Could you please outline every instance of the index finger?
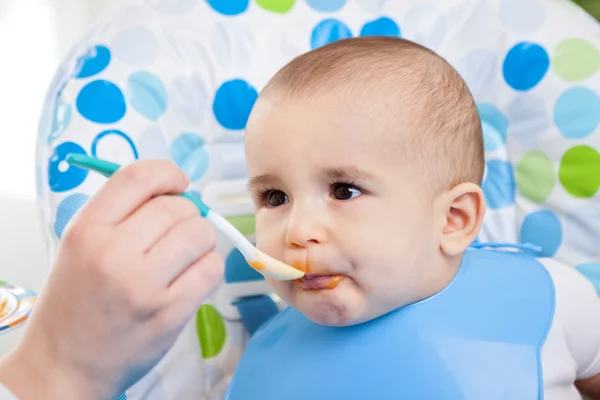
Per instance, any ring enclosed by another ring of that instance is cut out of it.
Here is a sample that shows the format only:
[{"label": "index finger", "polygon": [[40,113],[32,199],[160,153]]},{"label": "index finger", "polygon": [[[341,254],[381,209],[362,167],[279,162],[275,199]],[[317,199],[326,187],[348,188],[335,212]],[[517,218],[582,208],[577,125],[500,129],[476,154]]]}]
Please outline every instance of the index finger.
[{"label": "index finger", "polygon": [[93,220],[104,224],[117,225],[153,197],[166,194],[178,194],[185,191],[189,182],[186,176],[171,160],[139,160],[118,170],[111,177],[87,203],[81,211],[80,218],[84,220]]}]

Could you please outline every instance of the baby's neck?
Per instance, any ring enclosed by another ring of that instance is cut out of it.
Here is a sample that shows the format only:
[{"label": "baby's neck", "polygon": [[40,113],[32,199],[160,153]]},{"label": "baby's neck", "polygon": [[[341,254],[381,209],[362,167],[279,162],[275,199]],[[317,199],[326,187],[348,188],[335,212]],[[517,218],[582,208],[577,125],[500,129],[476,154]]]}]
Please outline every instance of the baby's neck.
[{"label": "baby's neck", "polygon": [[463,258],[464,252],[459,253],[461,254],[452,257],[444,256],[440,256],[436,261],[437,267],[431,269],[431,276],[428,277],[428,283],[425,287],[426,292],[423,297],[424,298],[430,297],[440,292],[448,286],[453,280],[458,272]]}]

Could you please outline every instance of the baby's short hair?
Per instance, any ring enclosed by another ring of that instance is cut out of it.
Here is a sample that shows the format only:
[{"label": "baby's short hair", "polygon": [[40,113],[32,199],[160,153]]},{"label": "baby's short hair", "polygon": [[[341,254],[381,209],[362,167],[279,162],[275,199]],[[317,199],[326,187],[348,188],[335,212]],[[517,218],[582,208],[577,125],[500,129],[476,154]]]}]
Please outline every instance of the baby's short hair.
[{"label": "baby's short hair", "polygon": [[465,82],[454,68],[443,58],[427,48],[405,39],[373,36],[340,40],[300,55],[283,67],[267,84],[261,92],[261,96],[291,97],[311,95],[336,90],[346,91],[345,95],[361,97],[366,89],[375,89],[375,93],[398,94],[398,110],[411,117],[401,120],[412,133],[402,138],[405,155],[425,170],[434,191],[446,190],[462,182],[481,184],[484,168],[484,156],[482,130],[480,119],[475,102]]}]

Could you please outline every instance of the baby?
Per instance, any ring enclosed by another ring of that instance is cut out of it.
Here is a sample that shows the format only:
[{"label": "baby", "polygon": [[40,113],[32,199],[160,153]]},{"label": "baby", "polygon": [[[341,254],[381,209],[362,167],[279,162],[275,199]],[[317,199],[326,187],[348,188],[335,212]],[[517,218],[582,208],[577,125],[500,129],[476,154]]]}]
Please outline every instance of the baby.
[{"label": "baby", "polygon": [[[458,73],[442,58],[422,46],[403,39],[374,37],[342,40],[301,55],[282,68],[266,85],[253,109],[246,128],[246,147],[251,193],[256,206],[257,246],[268,254],[307,272],[300,281],[270,282],[280,297],[314,324],[342,331],[417,304],[437,298],[456,279],[468,252],[498,253],[498,257],[514,257],[498,252],[467,249],[479,233],[486,207],[480,186],[485,166],[480,119],[473,97]],[[600,400],[600,303],[591,284],[576,272],[546,260],[544,266],[522,254],[515,260],[545,271],[536,278],[513,276],[516,281],[548,282],[546,309],[550,310],[541,356],[542,382],[545,400],[567,400],[580,398],[575,386],[588,395]],[[230,399],[255,398],[242,395],[246,370],[273,376],[286,365],[269,365],[267,347],[278,344],[260,337],[260,331],[253,339],[232,383]],[[356,360],[350,355],[345,362],[374,363],[371,369],[383,368],[376,360]],[[282,383],[280,398],[306,398],[299,394],[294,397]],[[266,358],[259,371],[250,362],[263,354]],[[291,364],[301,357],[292,352],[287,356]],[[266,332],[276,323],[279,316],[262,328]],[[503,395],[494,398],[512,400],[523,397]],[[253,340],[262,351],[253,356]],[[507,368],[517,370],[523,366],[517,362]],[[271,399],[264,390],[256,398]],[[384,344],[393,353],[394,342]],[[481,341],[507,340],[485,337]],[[373,398],[387,398],[374,391]],[[479,399],[492,397],[484,391]],[[305,322],[298,323],[298,330],[304,329]],[[310,338],[303,346],[309,352]],[[513,289],[507,285],[507,299]],[[461,398],[476,398],[464,393]],[[468,303],[479,302],[475,296]]]}]

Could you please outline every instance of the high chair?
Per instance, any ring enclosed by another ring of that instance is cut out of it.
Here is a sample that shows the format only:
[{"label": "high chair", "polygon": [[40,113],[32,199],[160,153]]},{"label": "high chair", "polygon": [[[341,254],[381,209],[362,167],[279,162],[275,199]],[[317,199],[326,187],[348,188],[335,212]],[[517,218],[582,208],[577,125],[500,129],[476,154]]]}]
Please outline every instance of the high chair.
[{"label": "high chair", "polygon": [[[580,8],[565,0],[450,0],[425,3],[419,0],[138,0],[125,2],[108,14],[83,37],[61,64],[49,89],[40,123],[37,151],[37,193],[50,267],[65,227],[73,215],[105,181],[104,177],[68,166],[64,160],[68,153],[84,153],[123,164],[144,158],[170,158],[190,176],[190,190],[253,239],[254,233],[253,208],[247,193],[243,137],[245,123],[259,91],[279,68],[301,53],[339,39],[362,35],[395,35],[419,42],[444,56],[465,78],[478,104],[485,139],[486,167],[483,187],[489,207],[479,241],[533,245],[539,257],[552,257],[582,272],[600,289],[600,206],[597,195],[600,184],[600,72],[600,25]],[[231,375],[249,338],[258,327],[284,307],[259,274],[252,270],[226,239],[219,238],[218,250],[226,260],[225,281],[200,309],[160,364],[119,398],[124,399],[223,399]]]}]

